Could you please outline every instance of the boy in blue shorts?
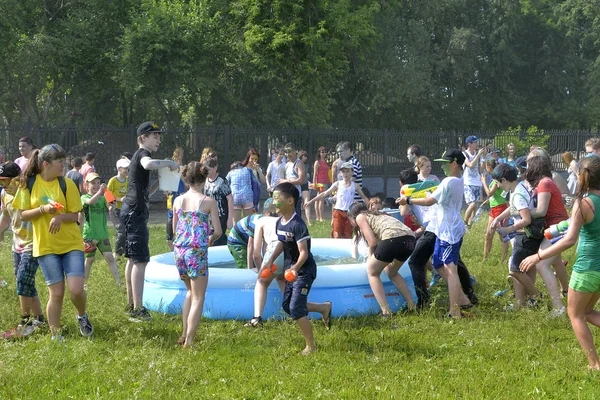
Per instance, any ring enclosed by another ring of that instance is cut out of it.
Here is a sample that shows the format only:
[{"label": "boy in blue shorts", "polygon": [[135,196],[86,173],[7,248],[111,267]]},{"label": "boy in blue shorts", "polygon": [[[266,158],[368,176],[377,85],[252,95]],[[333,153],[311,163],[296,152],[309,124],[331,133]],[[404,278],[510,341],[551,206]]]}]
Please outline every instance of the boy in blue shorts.
[{"label": "boy in blue shorts", "polygon": [[446,176],[430,197],[415,199],[401,197],[400,205],[432,206],[436,204],[435,216],[431,216],[435,221],[435,232],[436,238],[433,257],[433,266],[448,283],[448,288],[450,300],[450,308],[448,316],[455,318],[462,318],[460,303],[469,302],[462,291],[457,270],[459,259],[460,249],[465,231],[465,226],[461,216],[464,186],[461,176],[462,165],[465,161],[465,156],[460,150],[450,149],[445,152],[440,159],[433,160],[443,163],[442,167]]},{"label": "boy in blue shorts", "polygon": [[0,165],[0,185],[3,189],[1,194],[2,208],[2,213],[10,216],[12,235],[12,249],[14,268],[21,312],[21,321],[17,329],[17,333],[24,336],[32,332],[34,328],[46,323],[43,314],[35,283],[35,277],[38,267],[37,259],[32,256],[33,248],[33,235],[32,224],[28,221],[21,221],[21,211],[13,208],[14,195],[18,187],[17,179],[21,172],[19,166],[13,162],[7,162]]},{"label": "boy in blue shorts", "polygon": [[[296,321],[305,339],[306,347],[300,354],[307,355],[317,350],[310,321],[308,317],[308,296],[311,287],[317,275],[317,266],[310,251],[311,245],[311,239],[306,225],[299,215],[295,212],[300,194],[295,185],[286,182],[278,184],[273,190],[273,201],[277,213],[281,215],[276,224],[276,231],[279,242],[265,266],[271,266],[280,253],[284,251],[284,268],[287,272],[292,270],[295,277],[292,281],[286,281],[282,304],[284,311]],[[320,312],[327,321],[327,326],[331,309],[331,302],[324,303],[311,303],[311,311]]]}]

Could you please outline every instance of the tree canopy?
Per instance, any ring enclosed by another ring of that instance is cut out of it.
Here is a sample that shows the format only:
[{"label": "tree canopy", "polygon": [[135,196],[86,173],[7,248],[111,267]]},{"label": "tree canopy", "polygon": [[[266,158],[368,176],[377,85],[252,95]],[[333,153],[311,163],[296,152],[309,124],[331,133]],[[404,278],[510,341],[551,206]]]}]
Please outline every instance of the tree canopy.
[{"label": "tree canopy", "polygon": [[516,125],[548,128],[597,128],[600,120],[600,0],[221,0],[0,0],[0,125],[29,124],[33,126],[107,124],[127,126],[150,118],[176,126],[230,125],[237,126],[372,128],[387,129],[502,129]]}]

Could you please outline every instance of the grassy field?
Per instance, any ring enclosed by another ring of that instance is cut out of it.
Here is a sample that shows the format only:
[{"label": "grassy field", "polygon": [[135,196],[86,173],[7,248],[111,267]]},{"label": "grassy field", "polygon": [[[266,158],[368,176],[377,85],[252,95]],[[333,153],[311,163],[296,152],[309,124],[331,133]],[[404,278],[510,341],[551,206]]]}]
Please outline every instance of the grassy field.
[{"label": "grassy field", "polygon": [[[66,298],[62,319],[66,341],[61,343],[50,342],[47,330],[42,330],[23,340],[0,342],[0,399],[37,398],[214,398],[218,399],[377,398],[502,398],[581,398],[592,399],[600,396],[600,375],[587,373],[587,361],[575,338],[567,318],[548,319],[548,304],[518,312],[506,312],[502,310],[511,300],[509,295],[495,299],[493,293],[506,287],[507,267],[499,262],[499,244],[495,243],[492,261],[482,263],[484,222],[480,221],[466,236],[462,254],[471,271],[477,278],[476,291],[482,303],[474,309],[475,318],[456,321],[443,320],[441,316],[448,306],[445,284],[432,289],[434,301],[431,308],[419,314],[397,315],[389,321],[373,317],[335,319],[331,331],[326,331],[319,322],[314,324],[319,351],[307,358],[299,355],[305,343],[293,322],[268,321],[261,329],[244,328],[241,321],[202,321],[198,331],[196,348],[185,350],[175,344],[181,329],[180,317],[156,314],[151,322],[143,324],[130,323],[123,312],[126,301],[125,290],[115,285],[104,261],[95,261],[88,291],[88,310],[96,332],[90,340],[81,338],[76,325],[74,307]],[[7,329],[18,324],[19,314],[9,245],[0,248],[0,274],[10,285],[0,291],[0,328]],[[167,251],[162,227],[152,227],[151,252],[157,254]],[[313,237],[329,237],[329,224],[321,223],[309,228]],[[38,274],[38,289],[45,305],[47,295],[41,270]],[[572,263],[575,255],[572,250],[564,256]],[[600,343],[599,331],[593,327],[596,342]]]}]

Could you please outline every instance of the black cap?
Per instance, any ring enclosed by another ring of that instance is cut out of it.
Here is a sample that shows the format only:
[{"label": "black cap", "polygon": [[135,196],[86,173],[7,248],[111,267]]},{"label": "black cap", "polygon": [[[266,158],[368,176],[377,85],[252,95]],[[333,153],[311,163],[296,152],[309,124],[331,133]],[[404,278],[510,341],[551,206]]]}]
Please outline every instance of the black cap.
[{"label": "black cap", "polygon": [[464,155],[460,150],[456,149],[450,149],[445,151],[441,157],[442,158],[436,159],[433,161],[439,162],[443,162],[448,163],[457,162],[458,165],[463,165],[465,160],[465,156]]},{"label": "black cap", "polygon": [[0,178],[12,178],[16,177],[20,175],[21,171],[20,167],[15,163],[11,161],[10,161],[0,164]]},{"label": "black cap", "polygon": [[160,133],[165,132],[153,121],[146,121],[148,122],[144,122],[138,126],[137,131],[137,136],[140,136],[145,134],[154,133]]}]

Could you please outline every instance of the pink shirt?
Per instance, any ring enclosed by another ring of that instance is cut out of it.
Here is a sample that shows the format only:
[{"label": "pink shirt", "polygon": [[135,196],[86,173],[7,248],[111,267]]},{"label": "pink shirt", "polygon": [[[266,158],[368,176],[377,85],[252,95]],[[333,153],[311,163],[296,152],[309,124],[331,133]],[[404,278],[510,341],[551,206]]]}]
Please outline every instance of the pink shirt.
[{"label": "pink shirt", "polygon": [[15,162],[20,168],[22,172],[25,168],[29,160],[23,156],[21,156],[15,160]]},{"label": "pink shirt", "polygon": [[86,163],[84,163],[81,168],[79,172],[80,172],[83,178],[83,182],[85,182],[86,177],[88,173],[93,172],[95,172],[95,167]]}]

